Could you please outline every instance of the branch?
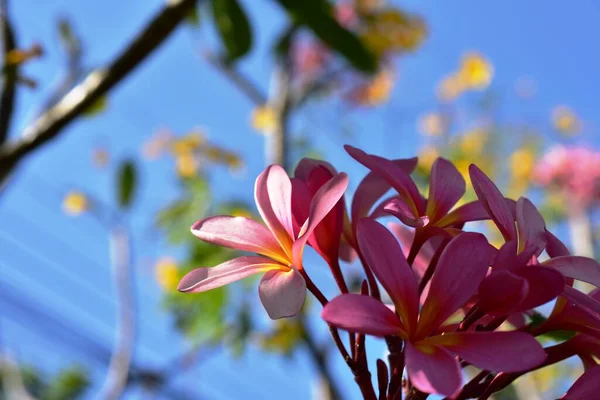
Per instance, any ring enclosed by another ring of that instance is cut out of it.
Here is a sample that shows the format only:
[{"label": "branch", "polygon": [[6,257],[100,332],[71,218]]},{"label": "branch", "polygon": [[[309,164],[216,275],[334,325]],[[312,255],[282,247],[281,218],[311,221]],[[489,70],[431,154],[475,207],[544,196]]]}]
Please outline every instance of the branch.
[{"label": "branch", "polygon": [[7,55],[16,48],[16,42],[13,28],[8,15],[6,0],[3,0],[0,4],[0,32],[2,39],[2,43],[4,58],[3,76],[0,100],[0,144],[4,142],[8,136],[11,121],[13,114],[18,71],[18,65],[8,65],[7,59]]},{"label": "branch", "polygon": [[112,269],[115,288],[118,320],[118,339],[111,358],[105,383],[100,398],[112,400],[119,399],[127,384],[130,372],[135,336],[135,300],[133,294],[133,286],[130,251],[131,247],[128,234],[125,228],[119,226],[110,231],[110,248]]},{"label": "branch", "polygon": [[36,119],[23,133],[21,138],[0,148],[0,182],[2,182],[21,160],[35,150],[56,137],[64,128],[122,80],[153,52],[175,29],[186,17],[195,5],[197,0],[170,0],[167,4],[149,23],[143,30],[108,66],[92,71],[82,82],[70,91],[52,107]]}]

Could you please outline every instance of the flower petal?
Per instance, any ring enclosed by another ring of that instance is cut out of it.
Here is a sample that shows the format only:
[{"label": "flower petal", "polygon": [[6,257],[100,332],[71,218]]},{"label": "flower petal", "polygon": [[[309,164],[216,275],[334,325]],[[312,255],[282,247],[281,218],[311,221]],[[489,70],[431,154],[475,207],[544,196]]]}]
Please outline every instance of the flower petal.
[{"label": "flower petal", "polygon": [[525,300],[529,291],[529,285],[527,280],[508,271],[501,270],[495,271],[485,278],[479,286],[479,305],[483,311],[491,315],[507,315],[518,308],[521,303]]},{"label": "flower petal", "polygon": [[591,399],[597,396],[598,390],[598,382],[600,382],[600,365],[598,365],[588,370],[582,375],[577,380],[561,399],[564,400],[570,400]]},{"label": "flower petal", "polygon": [[429,194],[426,213],[431,222],[435,222],[447,214],[463,195],[466,189],[466,184],[461,174],[451,162],[442,158],[438,158],[433,164],[430,177]]},{"label": "flower petal", "polygon": [[418,334],[426,335],[435,329],[464,304],[475,294],[479,285],[485,277],[488,270],[491,254],[488,242],[484,236],[478,233],[466,232],[460,234],[449,242],[443,251],[434,274],[432,278],[428,296],[423,306],[418,326]]},{"label": "flower petal", "polygon": [[339,173],[322,186],[315,194],[312,199],[309,212],[309,216],[302,228],[297,239],[293,245],[293,261],[296,266],[300,266],[302,262],[303,249],[306,242],[315,229],[319,224],[329,213],[335,206],[342,197],[348,185],[348,178],[346,173]]},{"label": "flower petal", "polygon": [[534,254],[539,255],[546,245],[546,232],[545,221],[535,206],[526,198],[522,197],[517,201],[516,210],[516,217],[519,242],[518,253],[522,252],[524,249],[532,247],[535,248]]},{"label": "flower petal", "polygon": [[[373,172],[369,172],[363,179],[358,186],[355,192],[351,207],[351,213],[352,221],[358,222],[361,217],[367,216],[369,212],[378,199],[382,197],[391,187],[383,178]],[[410,159],[399,159],[391,161],[408,174],[412,173],[417,164],[417,157]]]},{"label": "flower petal", "polygon": [[498,372],[515,372],[528,370],[537,366],[545,360],[546,354],[544,350],[534,337],[526,333],[518,332],[460,332],[458,333],[450,333],[432,338],[435,343],[449,350],[468,362],[482,369]]},{"label": "flower petal", "polygon": [[543,266],[549,267],[559,272],[564,276],[568,278],[572,278],[595,285],[595,286],[600,287],[600,264],[593,259],[579,256],[563,256],[552,258],[542,263]]},{"label": "flower petal", "polygon": [[360,249],[368,265],[373,271],[375,275],[390,296],[403,323],[409,333],[416,327],[419,305],[418,283],[394,235],[381,224],[371,219],[363,219],[358,223],[357,232],[357,238]]},{"label": "flower petal", "polygon": [[329,163],[327,161],[314,159],[305,157],[300,160],[294,172],[294,176],[304,181],[308,180],[310,175],[315,168],[324,168],[331,173],[331,176],[338,174],[333,166]]},{"label": "flower petal", "polygon": [[436,222],[435,226],[444,227],[455,225],[461,225],[467,222],[477,221],[490,219],[489,213],[480,200],[476,200],[465,204],[457,208]]},{"label": "flower petal", "polygon": [[457,392],[461,385],[462,381],[462,377],[460,367],[454,356],[442,347],[427,345],[420,349],[418,344],[414,345],[406,341],[405,346],[406,366],[408,375],[413,385],[422,392],[451,396]]},{"label": "flower petal", "polygon": [[298,178],[291,178],[292,190],[292,211],[294,226],[294,237],[297,237],[302,226],[308,217],[310,205],[312,199],[312,195],[305,182]]},{"label": "flower petal", "polygon": [[487,210],[499,229],[506,241],[517,238],[515,226],[515,220],[509,205],[505,200],[500,191],[492,181],[476,166],[472,164],[469,169],[472,184],[477,196]]},{"label": "flower petal", "polygon": [[292,269],[287,271],[277,270],[273,270],[266,273],[260,281],[258,290],[260,299],[270,318],[276,319],[294,316],[300,311],[304,303],[306,295],[306,284],[304,278],[296,271]]},{"label": "flower petal", "polygon": [[411,211],[410,206],[405,203],[403,199],[399,196],[398,196],[391,199],[383,206],[383,210],[388,213],[394,216],[406,225],[416,228],[426,226],[429,222],[429,216],[424,216],[417,218],[415,218]]},{"label": "flower petal", "polygon": [[184,276],[179,283],[178,290],[182,292],[201,292],[220,287],[255,274],[268,271],[274,269],[287,269],[283,265],[275,263],[270,259],[258,256],[245,256],[230,260],[211,268],[198,268],[191,271]]},{"label": "flower petal", "polygon": [[291,204],[292,185],[290,179],[284,169],[278,165],[272,165],[268,167],[257,177],[255,185],[255,201],[259,212],[264,221],[274,235],[281,246],[287,253],[291,248],[294,235]]},{"label": "flower petal", "polygon": [[368,154],[363,151],[348,145],[343,146],[350,156],[381,177],[391,186],[396,190],[406,203],[410,205],[415,218],[419,217],[424,212],[423,201],[416,185],[407,173],[401,168],[390,160],[380,157]]},{"label": "flower petal", "polygon": [[271,232],[263,225],[251,219],[243,217],[221,216],[214,216],[198,221],[190,228],[193,235],[206,242],[243,251],[258,253],[270,257],[279,261],[286,262],[285,254]]},{"label": "flower petal", "polygon": [[563,295],[570,300],[579,306],[595,312],[600,314],[600,302],[594,298],[566,284],[563,289]]},{"label": "flower petal", "polygon": [[527,310],[544,304],[556,298],[561,294],[564,283],[564,277],[556,271],[547,268],[535,266],[528,266],[518,270],[518,275],[526,279],[528,283],[528,294],[526,298],[521,304],[519,310]]},{"label": "flower petal", "polygon": [[367,334],[380,337],[391,335],[397,335],[404,331],[404,327],[396,314],[381,302],[370,296],[354,294],[344,294],[335,298],[325,305],[321,314],[322,318],[331,325],[353,332]]},{"label": "flower petal", "polygon": [[550,231],[546,230],[546,242],[547,240],[546,251],[550,257],[555,257],[566,256],[570,255],[570,252],[563,242],[559,240],[556,236],[551,233]]}]

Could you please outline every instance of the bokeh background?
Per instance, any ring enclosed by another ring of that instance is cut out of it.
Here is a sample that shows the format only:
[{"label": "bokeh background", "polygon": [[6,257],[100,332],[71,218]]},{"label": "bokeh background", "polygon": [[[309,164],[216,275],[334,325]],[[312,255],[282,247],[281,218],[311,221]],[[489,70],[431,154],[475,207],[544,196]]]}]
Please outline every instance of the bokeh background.
[{"label": "bokeh background", "polygon": [[[251,0],[227,1],[152,1],[3,0],[0,5],[3,24],[13,28],[16,45],[10,48],[4,28],[4,89],[12,81],[17,94],[3,147],[23,140],[35,122],[75,97],[87,78],[113,61],[164,8],[193,2],[160,47],[43,146],[35,147],[14,169],[0,156],[3,181],[0,196],[0,304],[1,398],[68,399],[83,398],[261,399],[360,398],[350,373],[330,344],[315,303],[310,300],[299,318],[272,323],[259,305],[254,280],[200,295],[181,295],[174,290],[180,277],[193,267],[214,265],[232,256],[232,252],[200,243],[189,232],[190,224],[208,214],[254,215],[253,180],[271,162],[283,163],[291,172],[301,157],[324,158],[352,177],[349,195],[366,171],[346,155],[341,145],[348,143],[372,153],[394,158],[420,156],[416,177],[425,191],[428,169],[438,155],[452,159],[465,174],[472,161],[490,174],[510,197],[529,196],[541,208],[549,225],[577,254],[593,257],[597,249],[600,164],[600,110],[599,4],[592,0],[571,2],[521,1],[484,2],[467,0],[457,2],[350,0],[334,2],[334,30],[291,18],[290,1]],[[548,399],[558,398],[582,371],[575,359],[559,367],[548,367],[518,382],[495,398]],[[306,267],[328,296],[336,293],[325,264],[310,251]],[[384,344],[369,341],[370,354],[384,355]],[[359,269],[347,264],[344,271],[360,283]],[[324,1],[306,1],[309,16]]]}]

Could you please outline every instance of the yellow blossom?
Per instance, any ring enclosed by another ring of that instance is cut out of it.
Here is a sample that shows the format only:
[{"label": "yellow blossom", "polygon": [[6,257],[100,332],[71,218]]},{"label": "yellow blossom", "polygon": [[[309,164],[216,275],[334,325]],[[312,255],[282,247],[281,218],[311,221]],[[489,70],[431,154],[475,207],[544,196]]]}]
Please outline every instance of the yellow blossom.
[{"label": "yellow blossom", "polygon": [[270,134],[277,128],[278,122],[278,118],[275,111],[270,107],[266,105],[258,107],[253,111],[251,120],[251,124],[254,129],[265,134]]},{"label": "yellow blossom", "polygon": [[421,151],[418,157],[418,162],[420,167],[427,171],[429,171],[435,161],[439,156],[439,150],[434,147],[424,147]]},{"label": "yellow blossom", "polygon": [[392,72],[385,70],[383,70],[376,75],[370,82],[360,86],[354,90],[351,96],[356,103],[366,106],[376,106],[386,102],[389,98],[394,85],[394,77]]},{"label": "yellow blossom", "polygon": [[476,90],[482,90],[487,88],[490,84],[492,80],[494,71],[493,72],[493,67],[489,61],[480,54],[475,52],[470,52],[463,56],[458,74],[462,82],[466,88]]},{"label": "yellow blossom", "polygon": [[179,156],[194,152],[204,145],[206,141],[206,137],[203,132],[199,131],[193,131],[175,140],[174,141],[171,146],[171,151],[177,156]]},{"label": "yellow blossom", "polygon": [[455,74],[450,74],[443,78],[441,82],[438,84],[437,91],[437,95],[440,100],[449,102],[454,100],[458,97],[463,93],[465,89],[464,84],[460,78]]},{"label": "yellow blossom", "polygon": [[63,201],[63,210],[69,215],[76,216],[81,214],[89,209],[89,202],[86,196],[82,192],[76,191],[70,191],[65,197]]},{"label": "yellow blossom", "polygon": [[479,155],[483,151],[485,144],[487,140],[487,135],[485,130],[477,128],[462,135],[459,140],[459,147],[462,153],[471,157]]},{"label": "yellow blossom", "polygon": [[470,185],[470,182],[469,167],[471,163],[469,160],[465,159],[459,159],[454,161],[455,166],[467,184],[468,185]]},{"label": "yellow blossom", "polygon": [[514,178],[518,180],[526,180],[530,177],[534,167],[535,159],[535,154],[531,148],[527,147],[522,147],[511,154],[509,162],[510,166],[511,173]]},{"label": "yellow blossom", "polygon": [[421,133],[428,136],[438,136],[444,133],[446,126],[446,122],[443,116],[438,113],[432,112],[421,116],[418,122],[418,128]]},{"label": "yellow blossom", "polygon": [[176,168],[179,175],[184,178],[188,178],[194,176],[197,171],[199,166],[197,161],[194,157],[192,153],[184,153],[176,156]]},{"label": "yellow blossom", "polygon": [[562,105],[554,108],[552,112],[552,121],[555,129],[561,133],[567,135],[574,135],[579,133],[581,126],[580,122],[576,114],[567,106]]},{"label": "yellow blossom", "polygon": [[155,273],[156,279],[159,284],[164,291],[174,291],[177,287],[179,280],[179,274],[176,262],[171,258],[167,257],[163,257],[156,262],[155,269]]}]

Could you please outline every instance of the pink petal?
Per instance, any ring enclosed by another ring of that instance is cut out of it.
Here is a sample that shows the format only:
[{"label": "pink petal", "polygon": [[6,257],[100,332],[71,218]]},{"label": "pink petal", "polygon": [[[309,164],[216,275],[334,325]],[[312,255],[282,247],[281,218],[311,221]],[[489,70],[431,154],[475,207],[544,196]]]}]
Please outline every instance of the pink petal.
[{"label": "pink petal", "polygon": [[492,315],[506,315],[517,309],[520,304],[525,300],[529,291],[529,286],[527,280],[508,271],[495,271],[485,278],[479,286],[479,305],[482,310]]},{"label": "pink petal", "polygon": [[253,220],[243,217],[221,216],[214,216],[196,222],[191,228],[192,234],[204,241],[210,243],[243,251],[258,253],[270,257],[279,261],[286,262],[285,252],[283,251],[271,232],[263,225]]},{"label": "pink petal", "polygon": [[[362,217],[367,216],[369,212],[378,199],[382,197],[390,188],[390,184],[386,182],[386,180],[373,172],[369,172],[357,187],[351,206],[351,211],[352,221],[357,221]],[[412,173],[417,164],[417,158],[410,159],[399,159],[391,161],[408,174]]]},{"label": "pink petal", "polygon": [[302,262],[302,255],[304,246],[306,242],[315,229],[334,207],[342,197],[348,185],[348,176],[344,173],[340,173],[332,178],[319,189],[315,194],[312,199],[309,212],[309,216],[302,228],[299,234],[298,240],[293,243],[293,260],[295,265],[300,266]]},{"label": "pink petal", "polygon": [[292,215],[292,202],[291,198],[292,190],[292,185],[290,179],[284,169],[278,165],[271,165],[257,177],[255,185],[255,200],[258,210],[264,221],[276,238],[282,248],[288,252],[291,247],[294,235]]},{"label": "pink petal", "polygon": [[287,271],[275,270],[267,272],[260,281],[258,290],[260,299],[271,320],[294,316],[301,310],[305,300],[306,294],[306,284],[304,278],[296,271],[292,269]]},{"label": "pink petal", "polygon": [[397,315],[381,302],[369,296],[354,294],[343,294],[330,301],[323,309],[321,315],[325,321],[334,326],[353,332],[367,334],[380,337],[391,335],[398,335],[404,331],[404,327]]},{"label": "pink petal", "polygon": [[545,223],[543,218],[535,206],[528,199],[521,197],[517,202],[516,211],[516,215],[519,244],[519,252],[522,252],[526,248],[532,247],[536,249],[534,254],[539,255],[546,245],[546,234]]},{"label": "pink petal", "polygon": [[459,333],[450,333],[432,338],[435,343],[449,350],[468,362],[481,369],[498,372],[513,372],[524,371],[536,367],[546,359],[546,352],[533,336],[520,332],[461,332]]},{"label": "pink petal", "polygon": [[443,348],[438,346],[427,346],[422,350],[417,347],[420,345],[414,345],[409,342],[405,342],[406,347],[405,352],[407,373],[413,385],[422,392],[451,396],[457,392],[461,385],[462,381],[462,377],[460,367],[454,356],[449,352]]},{"label": "pink petal", "polygon": [[372,269],[375,275],[390,296],[403,323],[409,334],[416,325],[419,307],[419,297],[417,280],[408,264],[396,239],[383,225],[371,219],[363,219],[358,223],[357,232],[357,238],[361,252],[365,258],[368,266]]},{"label": "pink petal", "polygon": [[470,175],[473,187],[479,199],[483,204],[498,227],[506,241],[517,238],[515,227],[515,220],[509,205],[505,200],[502,194],[496,186],[479,168],[472,164],[469,168]]},{"label": "pink petal", "polygon": [[556,298],[561,294],[564,283],[564,277],[559,273],[548,268],[533,266],[528,266],[519,270],[518,274],[527,280],[529,288],[527,297],[521,304],[519,310],[528,310],[546,303]]},{"label": "pink petal", "polygon": [[344,147],[350,156],[383,178],[388,184],[394,188],[407,204],[410,204],[415,218],[419,217],[424,211],[422,199],[416,185],[406,172],[391,161],[384,158],[368,154],[363,151],[348,145]]},{"label": "pink petal", "polygon": [[461,225],[467,222],[477,221],[490,219],[490,215],[482,202],[477,200],[465,204],[457,208],[439,220],[435,225],[441,227],[446,227],[452,225]]},{"label": "pink petal", "polygon": [[419,321],[418,333],[426,335],[435,329],[464,304],[475,294],[479,285],[487,274],[491,254],[486,237],[478,233],[465,232],[452,239],[444,249],[432,278],[428,296],[424,304]]},{"label": "pink petal", "polygon": [[600,302],[592,297],[579,291],[571,286],[565,285],[563,289],[563,295],[571,301],[579,306],[595,312],[600,314]]},{"label": "pink petal", "polygon": [[592,284],[600,288],[600,264],[593,259],[585,257],[575,256],[562,256],[552,258],[541,264],[544,266],[549,267],[559,272],[566,277],[575,279]]},{"label": "pink petal", "polygon": [[324,168],[331,173],[331,176],[338,174],[333,166],[329,163],[327,161],[308,158],[305,157],[300,160],[294,172],[294,176],[304,181],[307,181],[312,171],[316,168]]},{"label": "pink petal", "polygon": [[252,275],[274,269],[284,269],[288,267],[275,263],[270,259],[258,256],[244,256],[230,260],[211,268],[198,268],[191,271],[182,278],[178,285],[178,290],[182,292],[202,292],[223,286],[238,280],[243,279]]},{"label": "pink petal", "polygon": [[461,174],[451,162],[442,158],[438,158],[434,163],[431,171],[430,180],[430,186],[426,214],[432,222],[435,222],[447,214],[463,195],[466,189],[466,184]]},{"label": "pink petal", "polygon": [[573,385],[562,398],[564,400],[571,400],[592,399],[597,397],[600,379],[600,365],[597,365],[584,373]]},{"label": "pink petal", "polygon": [[406,225],[417,228],[418,227],[423,227],[429,223],[429,216],[424,216],[417,218],[415,218],[411,211],[410,206],[406,204],[402,198],[398,196],[393,198],[388,202],[384,206],[384,211],[394,216]]},{"label": "pink petal", "polygon": [[546,250],[549,256],[552,257],[566,256],[570,255],[570,252],[566,246],[554,235],[550,231],[546,230],[546,239],[547,241]]},{"label": "pink petal", "polygon": [[292,190],[292,211],[294,226],[294,237],[297,237],[302,226],[308,217],[310,205],[312,199],[312,195],[305,182],[297,178],[291,178]]}]

